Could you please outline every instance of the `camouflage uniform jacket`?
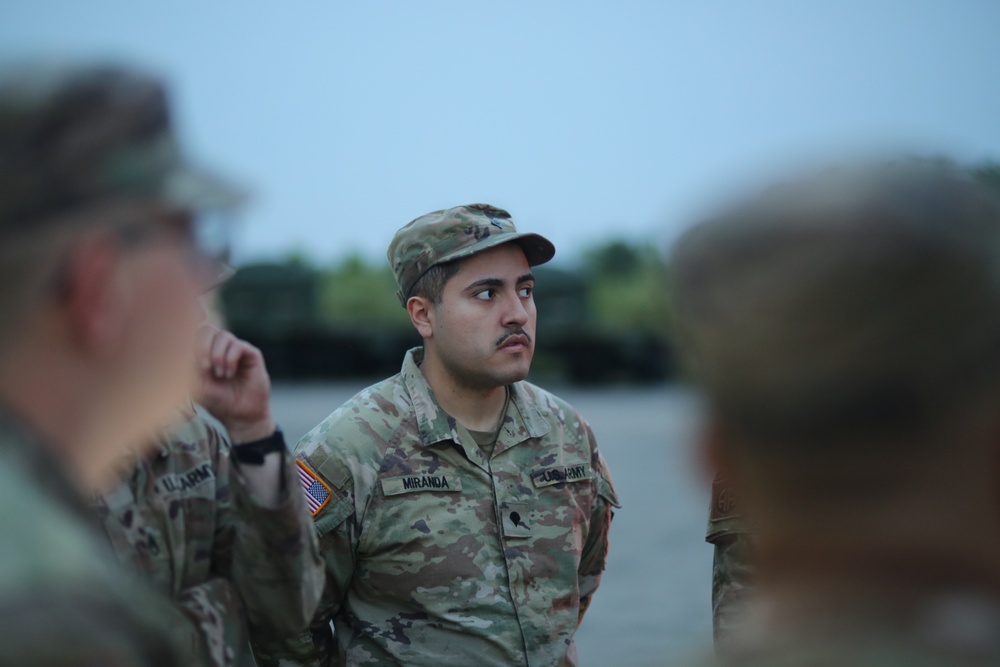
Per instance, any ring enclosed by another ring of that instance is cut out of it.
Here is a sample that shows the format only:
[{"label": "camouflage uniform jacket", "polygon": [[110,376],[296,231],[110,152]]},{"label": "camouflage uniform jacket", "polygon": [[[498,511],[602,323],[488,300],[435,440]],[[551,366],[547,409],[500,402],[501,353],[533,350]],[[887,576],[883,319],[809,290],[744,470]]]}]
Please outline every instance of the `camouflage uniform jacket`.
[{"label": "camouflage uniform jacket", "polygon": [[42,665],[53,667],[74,665],[143,666],[191,665],[174,643],[169,631],[170,624],[187,622],[164,599],[142,582],[123,576],[86,509],[86,499],[63,469],[62,464],[4,415],[0,415],[0,556],[0,665]]},{"label": "camouflage uniform jacket", "polygon": [[327,564],[327,585],[311,633],[286,647],[286,656],[311,665],[504,666],[548,667],[577,664],[574,634],[604,571],[612,509],[619,505],[611,479],[588,423],[564,401],[524,381],[510,385],[510,400],[492,456],[487,457],[466,430],[440,408],[418,366],[424,353],[420,347],[407,353],[401,373],[358,394],[303,438],[296,449],[312,497],[321,549]]},{"label": "camouflage uniform jacket", "polygon": [[200,645],[212,665],[253,664],[248,651],[247,617],[255,632],[285,638],[308,626],[322,589],[323,567],[319,557],[314,528],[292,475],[294,465],[289,455],[284,474],[285,499],[275,508],[264,506],[247,490],[238,465],[228,457],[229,445],[224,433],[193,411],[186,411],[182,419],[160,434],[159,448],[127,472],[116,487],[99,498],[95,508],[119,560],[134,567],[197,622],[201,636],[185,639]]},{"label": "camouflage uniform jacket", "polygon": [[753,544],[752,537],[741,509],[731,487],[722,476],[717,475],[713,480],[706,541],[712,544],[714,548],[712,578],[712,609],[713,631],[716,647],[722,651],[726,648],[739,622],[739,609],[746,601],[752,585],[754,570],[752,563]]}]

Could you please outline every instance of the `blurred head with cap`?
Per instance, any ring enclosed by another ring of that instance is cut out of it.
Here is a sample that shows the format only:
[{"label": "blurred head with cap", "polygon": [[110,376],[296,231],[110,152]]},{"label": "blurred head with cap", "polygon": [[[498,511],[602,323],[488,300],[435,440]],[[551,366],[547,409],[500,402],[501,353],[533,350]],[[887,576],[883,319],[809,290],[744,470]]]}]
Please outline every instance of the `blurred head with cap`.
[{"label": "blurred head with cap", "polygon": [[882,565],[880,554],[961,562],[968,571],[997,573],[1000,556],[1000,302],[1000,211],[994,194],[956,169],[930,161],[909,160],[828,170],[775,188],[691,229],[677,242],[672,255],[672,287],[681,344],[707,400],[708,425],[703,438],[710,462],[728,476],[760,543],[762,567],[771,556],[784,555],[781,567],[820,557],[846,571],[859,562]]},{"label": "blurred head with cap", "polygon": [[518,232],[509,212],[486,204],[470,204],[437,211],[419,217],[395,232],[387,253],[399,289],[398,296],[424,341],[424,373],[458,386],[491,390],[526,377],[534,349],[535,311],[532,293],[534,280],[529,267],[548,262],[556,252],[551,242],[538,234]]},{"label": "blurred head with cap", "polygon": [[204,171],[195,168],[184,158],[171,128],[165,90],[157,78],[118,66],[80,66],[54,63],[18,62],[0,66],[0,280],[0,400],[67,455],[69,462],[89,478],[99,476],[107,456],[125,443],[134,442],[187,395],[194,378],[190,360],[195,330],[201,318],[198,295],[217,278],[226,243],[225,222],[215,215],[234,209],[243,199],[243,193]]}]

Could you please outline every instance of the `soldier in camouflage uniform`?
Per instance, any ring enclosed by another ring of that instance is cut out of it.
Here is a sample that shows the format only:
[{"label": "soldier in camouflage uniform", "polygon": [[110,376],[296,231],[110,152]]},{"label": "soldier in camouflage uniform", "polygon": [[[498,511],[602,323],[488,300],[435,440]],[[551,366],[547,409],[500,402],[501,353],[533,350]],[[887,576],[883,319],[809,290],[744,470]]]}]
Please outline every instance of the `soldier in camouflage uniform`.
[{"label": "soldier in camouflage uniform", "polygon": [[545,666],[578,664],[573,636],[601,579],[608,547],[608,530],[618,498],[588,422],[568,404],[526,381],[536,335],[531,266],[550,260],[555,250],[541,235],[518,233],[508,213],[483,204],[430,212],[397,231],[388,252],[402,301],[425,344],[407,353],[400,373],[359,393],[302,439],[297,448],[300,472],[320,535],[321,551],[327,562],[327,585],[312,630],[272,655],[310,665]]},{"label": "soldier in camouflage uniform", "polygon": [[163,89],[155,79],[116,67],[82,67],[24,62],[0,66],[0,561],[0,665],[194,665],[200,658],[175,643],[168,629],[189,621],[154,590],[124,574],[86,512],[86,490],[108,483],[116,460],[170,413],[191,390],[195,370],[189,359],[200,316],[199,294],[215,270],[197,241],[198,211],[235,202],[236,192],[184,162],[171,136]]},{"label": "soldier in camouflage uniform", "polygon": [[882,166],[840,168],[771,189],[761,197],[693,228],[677,243],[672,260],[674,296],[682,339],[708,404],[703,443],[705,457],[735,493],[740,512],[753,519],[754,592],[715,664],[749,666],[963,666],[1000,664],[1000,413],[1000,204],[993,193],[954,170],[922,162],[904,161]]},{"label": "soldier in camouflage uniform", "polygon": [[[190,405],[156,438],[156,446],[148,455],[135,457],[117,486],[101,495],[95,507],[117,556],[147,578],[196,623],[196,633],[181,625],[182,640],[207,656],[211,665],[254,665],[249,653],[247,619],[257,634],[280,640],[304,629],[312,617],[322,589],[324,567],[318,555],[315,532],[296,479],[293,460],[273,422],[269,407],[270,383],[260,351],[225,331],[205,326],[199,349],[204,386],[202,398],[224,422],[218,426]],[[231,447],[223,425],[238,439]]]}]

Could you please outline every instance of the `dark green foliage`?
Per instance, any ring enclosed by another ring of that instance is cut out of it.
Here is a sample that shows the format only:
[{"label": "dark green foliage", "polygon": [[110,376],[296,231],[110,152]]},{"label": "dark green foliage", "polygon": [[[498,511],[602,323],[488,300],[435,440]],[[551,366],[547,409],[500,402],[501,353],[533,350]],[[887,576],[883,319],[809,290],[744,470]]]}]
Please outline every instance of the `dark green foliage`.
[{"label": "dark green foliage", "polygon": [[587,297],[593,320],[591,325],[603,331],[641,333],[666,338],[670,320],[669,308],[665,292],[666,268],[665,261],[658,249],[648,243],[631,245],[620,239],[585,252],[584,266],[589,278]]},{"label": "dark green foliage", "polygon": [[333,325],[384,328],[394,330],[405,329],[411,326],[406,312],[396,296],[397,287],[390,268],[383,263],[376,265],[369,264],[360,255],[350,255],[333,268],[319,270],[319,289],[318,314],[322,321]]}]

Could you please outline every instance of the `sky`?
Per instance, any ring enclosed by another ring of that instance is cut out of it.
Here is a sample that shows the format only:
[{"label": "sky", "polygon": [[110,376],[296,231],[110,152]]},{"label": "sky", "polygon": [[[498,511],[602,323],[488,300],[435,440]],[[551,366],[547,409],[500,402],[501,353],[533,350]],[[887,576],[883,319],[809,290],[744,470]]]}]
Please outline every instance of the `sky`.
[{"label": "sky", "polygon": [[542,233],[556,243],[558,263],[579,265],[584,249],[615,238],[667,247],[679,232],[733,197],[804,168],[868,154],[941,153],[969,163],[1000,158],[1000,2],[989,0],[687,0],[514,0],[494,4],[473,0],[161,0],[0,0],[0,58],[33,56],[123,62],[154,71],[168,81],[177,129],[191,158],[254,192],[236,233],[236,263],[301,254],[324,264],[355,254],[381,262],[394,230],[428,211],[482,201],[510,210],[520,230]]}]

